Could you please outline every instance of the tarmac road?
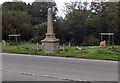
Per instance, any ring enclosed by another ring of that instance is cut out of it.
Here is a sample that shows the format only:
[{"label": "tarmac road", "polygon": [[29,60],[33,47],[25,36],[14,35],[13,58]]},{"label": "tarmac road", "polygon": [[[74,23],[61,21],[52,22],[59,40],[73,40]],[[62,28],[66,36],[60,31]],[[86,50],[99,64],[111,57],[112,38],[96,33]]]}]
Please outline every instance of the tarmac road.
[{"label": "tarmac road", "polygon": [[[118,81],[118,62],[116,61],[96,60],[88,59],[84,59],[68,58],[62,57],[44,56],[28,55],[22,54],[18,54],[2,53],[2,80],[5,81]],[[1,53],[0,55],[1,57]]]}]

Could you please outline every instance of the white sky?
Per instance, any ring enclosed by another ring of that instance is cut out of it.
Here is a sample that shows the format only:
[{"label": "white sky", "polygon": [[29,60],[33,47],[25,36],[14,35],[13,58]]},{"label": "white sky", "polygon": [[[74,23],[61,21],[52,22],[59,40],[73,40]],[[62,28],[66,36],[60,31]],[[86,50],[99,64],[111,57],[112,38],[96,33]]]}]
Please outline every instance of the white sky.
[{"label": "white sky", "polygon": [[[79,1],[81,1],[79,0],[55,0],[56,3],[59,11],[58,14],[60,16],[64,17],[65,16],[62,10],[64,9],[63,5],[64,7],[64,2]],[[91,2],[93,0],[81,0],[82,1],[86,1]]]},{"label": "white sky", "polygon": [[[58,15],[64,17],[64,14],[62,10],[64,9],[63,5],[64,7],[64,2],[79,1],[80,0],[53,0],[56,2],[58,9],[59,10]],[[23,1],[27,3],[30,3],[36,0],[22,0]],[[0,4],[7,1],[14,1],[12,0],[0,0]],[[90,2],[94,0],[83,0],[81,1],[86,1]],[[118,1],[120,0],[110,0],[108,1],[114,1],[112,2]],[[45,0],[41,0],[43,1]],[[37,0],[38,1],[40,0]]]}]

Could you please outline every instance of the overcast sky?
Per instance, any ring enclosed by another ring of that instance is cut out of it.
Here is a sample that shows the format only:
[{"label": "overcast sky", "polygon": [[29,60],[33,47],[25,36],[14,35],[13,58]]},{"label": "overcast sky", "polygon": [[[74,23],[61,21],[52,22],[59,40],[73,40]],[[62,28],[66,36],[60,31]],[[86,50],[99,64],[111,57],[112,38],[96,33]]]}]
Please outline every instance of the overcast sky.
[{"label": "overcast sky", "polygon": [[[53,0],[56,2],[58,9],[59,10],[58,15],[64,17],[64,14],[62,10],[64,9],[63,5],[64,7],[64,2],[76,1],[80,1],[81,0]],[[23,1],[27,3],[32,3],[34,1],[35,1],[35,0],[22,0]],[[1,3],[8,1],[14,1],[12,0],[0,0],[0,4]],[[82,1],[86,1],[90,2],[94,0],[82,0]],[[115,1],[120,1],[120,0],[108,0],[110,1],[117,2]],[[48,1],[50,0],[37,0],[36,1]]]}]

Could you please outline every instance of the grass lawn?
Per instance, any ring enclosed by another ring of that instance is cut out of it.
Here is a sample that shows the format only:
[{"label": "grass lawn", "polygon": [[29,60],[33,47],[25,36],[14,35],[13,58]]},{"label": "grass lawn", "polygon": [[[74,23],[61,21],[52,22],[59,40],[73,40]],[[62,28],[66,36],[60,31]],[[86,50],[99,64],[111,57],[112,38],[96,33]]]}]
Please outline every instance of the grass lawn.
[{"label": "grass lawn", "polygon": [[0,53],[2,50],[2,45],[0,41]]},{"label": "grass lawn", "polygon": [[[120,61],[119,57],[120,55],[120,46],[114,46],[118,49],[116,50],[109,50],[108,48],[112,47],[111,46],[107,46],[107,48],[101,48],[98,46],[79,46],[84,49],[82,50],[75,50],[75,47],[70,47],[72,48],[66,47],[65,46],[66,51],[62,52],[64,51],[62,51],[55,53],[45,53],[41,51],[41,47],[43,46],[40,46],[40,50],[37,50],[36,44],[28,43],[22,43],[19,45],[11,45],[7,44],[7,45],[2,47],[2,52],[14,53],[23,54],[28,54],[39,55],[54,56],[70,57],[79,58],[95,59],[107,60],[111,60],[118,61],[118,60]],[[64,47],[60,47],[61,49]]]}]

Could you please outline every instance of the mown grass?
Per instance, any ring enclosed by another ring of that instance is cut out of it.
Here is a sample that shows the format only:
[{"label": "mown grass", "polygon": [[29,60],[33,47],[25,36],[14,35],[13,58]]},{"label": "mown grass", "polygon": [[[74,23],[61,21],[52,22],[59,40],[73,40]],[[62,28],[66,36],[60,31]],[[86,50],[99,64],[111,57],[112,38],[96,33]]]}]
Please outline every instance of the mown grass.
[{"label": "mown grass", "polygon": [[2,45],[0,41],[0,53],[2,50]]},{"label": "mown grass", "polygon": [[[66,47],[65,48],[66,51],[62,51],[55,53],[45,53],[41,51],[41,47],[40,45],[40,50],[37,50],[36,44],[28,43],[22,43],[19,45],[11,45],[7,44],[6,46],[2,47],[2,51],[5,52],[11,53],[26,54],[40,55],[53,56],[58,56],[67,57],[82,58],[93,59],[108,60],[118,61],[118,60],[120,61],[119,57],[120,55],[120,46],[116,46],[114,47],[118,49],[116,50],[109,50],[108,48],[112,47],[111,46],[107,46],[107,48],[101,48],[98,46],[79,46],[84,50],[76,50],[75,47],[70,47],[72,48]],[[63,48],[62,46],[61,49]]]}]

